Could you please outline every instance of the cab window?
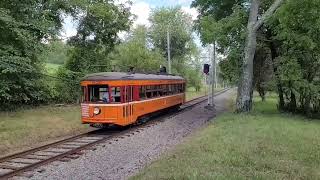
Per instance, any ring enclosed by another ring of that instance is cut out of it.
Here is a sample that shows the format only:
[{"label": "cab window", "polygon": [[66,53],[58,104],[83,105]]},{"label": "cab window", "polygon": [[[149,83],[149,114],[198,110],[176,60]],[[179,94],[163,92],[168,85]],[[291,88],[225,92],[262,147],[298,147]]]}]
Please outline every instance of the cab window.
[{"label": "cab window", "polygon": [[108,102],[110,101],[109,90],[108,86],[106,85],[89,85],[88,88],[89,98],[90,102],[109,103]]},{"label": "cab window", "polygon": [[82,91],[81,98],[81,102],[83,102],[87,101],[87,94],[86,87],[85,86],[81,86],[81,93]]}]

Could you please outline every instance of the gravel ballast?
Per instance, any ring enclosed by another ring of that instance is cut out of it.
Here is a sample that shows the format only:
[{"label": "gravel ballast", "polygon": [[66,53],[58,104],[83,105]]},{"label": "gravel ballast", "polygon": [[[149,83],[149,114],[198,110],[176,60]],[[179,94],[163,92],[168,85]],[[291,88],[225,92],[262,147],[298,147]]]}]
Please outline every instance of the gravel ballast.
[{"label": "gravel ballast", "polygon": [[185,137],[206,124],[211,119],[216,115],[226,110],[225,108],[227,101],[232,93],[232,89],[215,97],[215,111],[210,111],[205,108],[207,102],[204,102],[167,119],[147,126],[138,132],[134,131],[121,137],[109,140],[96,146],[91,150],[86,150],[76,159],[72,159],[66,162],[58,161],[49,164],[30,172],[26,172],[23,176],[13,178],[15,179],[70,179],[74,180],[85,179],[126,179],[132,175],[136,174],[141,169],[155,160],[163,153],[171,149],[177,144],[181,143]]}]

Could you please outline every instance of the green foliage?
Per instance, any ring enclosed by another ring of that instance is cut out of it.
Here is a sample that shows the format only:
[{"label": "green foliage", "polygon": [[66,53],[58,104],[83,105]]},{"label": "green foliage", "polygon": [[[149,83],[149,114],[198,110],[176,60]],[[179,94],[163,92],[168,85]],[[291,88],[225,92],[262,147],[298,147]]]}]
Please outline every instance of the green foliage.
[{"label": "green foliage", "polygon": [[48,74],[54,76],[55,76],[59,68],[59,67],[63,66],[59,64],[45,63],[45,67]]},{"label": "green foliage", "polygon": [[46,102],[48,94],[43,78],[43,67],[41,59],[37,57],[43,49],[43,45],[42,41],[57,34],[58,30],[61,26],[61,21],[59,12],[65,10],[64,2],[60,1],[38,1],[28,0],[24,1],[10,0],[11,1],[3,0],[0,3],[0,59],[0,109],[3,109],[21,104],[36,104],[40,102]]},{"label": "green foliage", "polygon": [[228,16],[219,16],[219,18],[215,18],[213,14],[203,14],[200,18],[196,26],[197,30],[199,31],[201,40],[204,44],[208,44],[212,43],[217,42],[218,46],[218,51],[226,56],[219,64],[221,71],[221,77],[227,82],[234,84],[238,82],[240,74],[240,70],[242,65],[242,60],[244,47],[243,46],[245,40],[246,30],[245,24],[246,24],[248,16],[245,7],[238,5],[236,5],[228,11]]},{"label": "green foliage", "polygon": [[201,76],[201,71],[200,71],[197,69],[192,68],[188,67],[186,69],[186,75],[187,83],[188,87],[194,87],[196,91],[200,91],[201,87],[202,87]]},{"label": "green foliage", "polygon": [[[163,56],[167,59],[167,31],[169,31],[170,37],[170,51],[172,62],[178,64],[176,63],[182,64],[186,62],[188,57],[192,52],[193,44],[194,44],[192,36],[192,20],[190,16],[186,14],[178,7],[172,8],[162,8],[154,9],[151,14],[149,19],[152,24],[150,28],[150,37],[153,44],[156,48],[160,50]],[[182,68],[178,68],[172,71],[174,72],[178,72],[178,74],[184,74],[180,70]]]},{"label": "green foliage", "polygon": [[[166,66],[166,62],[164,58],[160,52],[157,48],[151,48],[152,38],[148,36],[148,29],[143,26],[137,26],[130,34],[126,41],[115,47],[114,51],[110,52],[109,58],[112,64],[116,71],[128,71],[130,67],[134,67],[135,72],[142,72],[147,73],[154,72],[158,72],[160,65]],[[182,57],[176,58],[172,65],[174,74],[178,74],[184,76],[188,82],[188,86],[193,87],[198,91],[200,90],[201,86],[201,65],[197,57],[199,53],[195,47],[193,47],[193,55],[194,59],[191,60],[187,57]]]},{"label": "green foliage", "polygon": [[142,26],[138,26],[131,34],[129,38],[126,41],[115,47],[114,51],[109,55],[109,58],[115,68],[116,71],[121,71],[125,72],[129,70],[130,67],[134,67],[135,72],[141,72],[148,73],[155,72],[159,71],[159,67],[165,63],[165,59],[157,49],[153,50],[148,47],[147,27]]},{"label": "green foliage", "polygon": [[60,64],[60,65],[64,64],[67,60],[68,56],[67,55],[68,49],[69,51],[69,46],[59,40],[54,40],[56,41],[51,41],[50,43],[45,45],[45,49],[41,55],[39,56],[41,57],[38,58],[47,63],[56,64]]},{"label": "green foliage", "polygon": [[[167,22],[171,22],[171,48],[174,73],[184,76],[190,82],[189,84],[197,89],[201,86],[201,77],[198,60],[199,53],[193,41],[191,17],[186,14],[179,8],[166,8],[156,9],[151,16],[152,25],[150,29],[138,26],[122,44],[118,37],[119,32],[128,30],[132,22],[129,5],[117,4],[112,1],[93,0],[89,1],[75,0],[69,1],[59,0],[39,1],[29,0],[21,2],[16,0],[10,1],[5,0],[0,2],[0,84],[0,109],[5,109],[23,104],[30,104],[35,105],[41,103],[62,102],[71,103],[78,102],[80,94],[80,81],[83,76],[88,73],[106,71],[126,71],[132,66],[138,72],[158,72],[160,65],[166,65],[166,32],[163,28]],[[78,23],[77,34],[69,39],[66,44],[57,39],[62,27],[62,15],[71,15]]]},{"label": "green foliage", "polygon": [[245,6],[248,1],[249,0],[194,0],[192,3],[192,7],[194,7],[198,8],[200,12],[200,16],[205,17],[211,16],[213,19],[218,20],[219,20],[226,17],[231,15],[233,12],[233,10],[232,10],[235,5],[240,5]]},{"label": "green foliage", "polygon": [[[318,33],[320,29],[319,18],[319,0],[313,0],[310,1],[306,0],[301,1],[287,0],[269,20],[267,24],[258,30],[258,44],[254,64],[254,81],[256,89],[263,93],[265,90],[277,88],[279,95],[279,108],[283,110],[288,110],[294,112],[300,112],[313,116],[319,116],[320,98],[319,76],[320,62],[319,56],[320,50]],[[197,29],[200,34],[202,42],[206,44],[215,42],[218,42],[219,48],[219,52],[225,54],[226,58],[219,64],[222,72],[221,74],[223,78],[233,83],[239,80],[242,61],[244,51],[243,46],[246,34],[246,26],[248,19],[248,2],[228,0],[223,2],[219,0],[195,0],[192,5],[200,9],[200,18],[197,24]],[[266,10],[273,1],[267,0],[263,0],[260,10],[262,12]]]},{"label": "green foliage", "polygon": [[60,67],[56,75],[58,79],[55,83],[53,91],[57,92],[54,97],[55,101],[60,102],[71,103],[80,102],[81,92],[80,81],[84,74],[80,73],[76,73],[69,70],[64,67]]},{"label": "green foliage", "polygon": [[150,20],[152,24],[150,28],[150,35],[151,41],[155,48],[159,49],[162,55],[167,59],[167,33],[169,30],[170,40],[170,51],[172,63],[172,73],[180,75],[186,78],[189,86],[196,88],[197,91],[200,90],[201,84],[201,78],[199,57],[199,53],[197,48],[193,40],[192,31],[193,31],[192,26],[193,26],[191,16],[183,12],[180,7],[176,7],[172,8],[160,8],[156,9],[151,13]]},{"label": "green foliage", "polygon": [[132,22],[129,18],[131,16],[130,9],[123,5],[117,5],[112,2],[94,0],[83,6],[84,15],[79,17],[79,25],[77,29],[77,35],[71,38],[68,43],[72,46],[70,53],[70,57],[66,64],[66,68],[75,72],[82,72],[86,73],[93,72],[106,71],[111,70],[110,62],[108,62],[107,56],[118,42],[117,32],[128,30]]},{"label": "green foliage", "polygon": [[275,40],[281,42],[281,46],[279,47],[280,55],[277,60],[278,70],[279,77],[285,93],[287,109],[291,111],[299,111],[310,115],[313,113],[319,115],[320,113],[320,75],[319,71],[320,67],[320,37],[317,35],[320,30],[320,12],[317,10],[320,8],[319,1],[315,0],[310,0],[294,1],[290,0],[281,8],[279,10],[275,17],[269,23],[275,27],[273,32]]},{"label": "green foliage", "polygon": [[[129,17],[131,16],[130,9],[124,5],[117,5],[113,2],[94,0],[91,1],[80,3],[78,7],[82,13],[78,13],[76,17],[79,21],[79,24],[77,28],[77,33],[75,36],[71,37],[68,43],[71,47],[68,52],[68,59],[65,64],[65,67],[60,69],[57,75],[61,80],[57,86],[58,92],[64,92],[60,94],[58,100],[69,102],[76,102],[79,97],[80,91],[79,83],[81,77],[88,73],[107,71],[111,71],[111,63],[108,59],[108,55],[119,41],[117,34],[121,31],[128,30],[132,22]],[[65,79],[69,79],[69,81],[65,81]]]}]

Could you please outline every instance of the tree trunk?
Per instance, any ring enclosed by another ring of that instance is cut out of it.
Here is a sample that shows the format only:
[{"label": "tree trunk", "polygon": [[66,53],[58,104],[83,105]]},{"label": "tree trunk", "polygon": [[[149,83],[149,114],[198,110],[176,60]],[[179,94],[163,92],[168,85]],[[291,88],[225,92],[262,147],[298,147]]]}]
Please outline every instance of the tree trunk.
[{"label": "tree trunk", "polygon": [[296,112],[297,108],[296,97],[293,91],[294,90],[291,90],[290,101],[290,103],[289,108],[291,112]]},{"label": "tree trunk", "polygon": [[259,86],[257,89],[260,97],[261,97],[261,99],[264,103],[265,99],[265,93],[266,95],[264,88]]},{"label": "tree trunk", "polygon": [[251,0],[250,14],[247,29],[248,34],[247,35],[246,39],[245,56],[243,61],[242,70],[242,76],[240,84],[238,91],[236,107],[237,107],[237,112],[247,112],[251,111],[252,107],[253,77],[253,61],[256,49],[256,42],[257,30],[254,28],[257,21],[258,16],[258,12],[260,4],[259,0]]},{"label": "tree trunk", "polygon": [[250,11],[248,23],[247,28],[247,33],[245,51],[245,56],[243,62],[243,70],[238,91],[236,106],[237,108],[237,112],[247,112],[251,111],[252,107],[253,81],[253,61],[255,53],[256,47],[256,42],[257,30],[261,27],[265,20],[271,16],[281,4],[284,0],[275,0],[275,1],[266,12],[265,12],[258,21],[258,13],[260,4],[260,0],[251,0]]},{"label": "tree trunk", "polygon": [[275,77],[277,89],[278,93],[279,101],[278,109],[280,110],[284,110],[285,105],[284,98],[283,87],[282,89],[281,79],[278,72],[278,67],[275,61],[275,58],[278,56],[277,47],[276,43],[272,40],[272,34],[270,29],[267,29],[267,39],[270,40],[269,46],[271,54],[271,58],[272,62],[273,70]]},{"label": "tree trunk", "polygon": [[304,109],[305,113],[308,117],[312,117],[311,114],[312,116],[311,109],[311,97],[310,90],[307,94],[305,103],[304,104]]}]

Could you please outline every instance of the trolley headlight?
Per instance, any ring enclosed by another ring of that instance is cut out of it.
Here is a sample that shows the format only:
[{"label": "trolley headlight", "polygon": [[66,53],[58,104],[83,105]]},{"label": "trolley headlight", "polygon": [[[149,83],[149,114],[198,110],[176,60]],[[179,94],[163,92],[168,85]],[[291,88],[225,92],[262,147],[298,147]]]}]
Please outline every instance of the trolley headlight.
[{"label": "trolley headlight", "polygon": [[93,110],[95,116],[96,115],[97,115],[101,113],[101,111],[99,107],[94,107],[94,112]]}]

